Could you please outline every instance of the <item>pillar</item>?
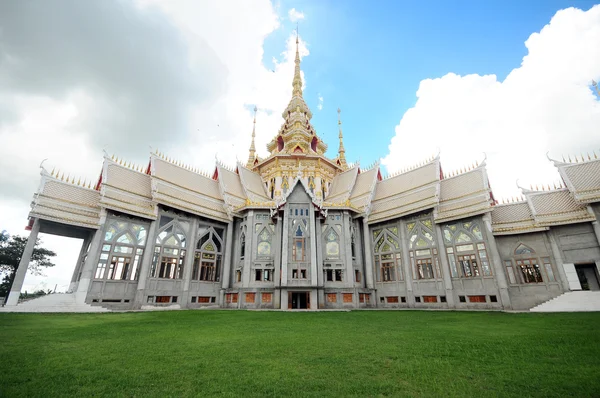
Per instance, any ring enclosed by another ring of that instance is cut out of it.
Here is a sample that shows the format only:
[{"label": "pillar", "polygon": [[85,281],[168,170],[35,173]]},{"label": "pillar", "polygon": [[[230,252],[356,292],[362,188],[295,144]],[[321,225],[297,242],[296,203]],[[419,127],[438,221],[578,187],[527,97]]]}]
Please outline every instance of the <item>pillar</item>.
[{"label": "pillar", "polygon": [[190,223],[190,229],[187,233],[187,241],[188,243],[186,251],[186,256],[184,260],[183,284],[182,288],[183,292],[181,300],[178,304],[183,308],[187,308],[190,301],[189,296],[189,290],[191,281],[192,271],[195,259],[195,254],[197,234],[199,222],[197,218],[193,218]]},{"label": "pillar", "polygon": [[[363,220],[363,228],[364,250],[364,270],[365,274],[366,286],[369,289],[374,289],[374,279],[373,260],[373,255],[371,247],[371,236],[369,231],[368,222],[366,216]],[[375,300],[375,297],[372,299]]]},{"label": "pillar", "polygon": [[402,259],[404,266],[405,281],[406,285],[407,297],[407,302],[411,308],[415,306],[415,301],[413,291],[413,275],[412,270],[413,266],[410,261],[408,241],[406,235],[406,222],[401,219],[399,229],[400,227],[400,237],[402,248]]},{"label": "pillar", "polygon": [[144,295],[154,254],[154,249],[160,215],[158,219],[151,222],[149,228],[143,256],[140,268],[139,274],[136,294],[134,302],[134,308],[137,308],[143,304]]},{"label": "pillar", "polygon": [[81,275],[75,295],[76,304],[85,304],[85,301],[94,272],[97,265],[103,240],[104,231],[104,224],[102,224],[100,228],[94,232],[94,234],[88,255],[83,265]]},{"label": "pillar", "polygon": [[492,233],[491,217],[491,213],[487,213],[482,217],[484,224],[484,228],[491,256],[490,258],[492,267],[494,271],[495,279],[499,289],[501,302],[503,308],[508,309],[512,308],[508,291],[508,285],[504,268],[505,268],[500,256],[495,239]]},{"label": "pillar", "polygon": [[230,286],[230,282],[232,263],[232,256],[234,244],[233,237],[234,222],[230,221],[227,226],[226,239],[224,247],[224,253],[222,269],[222,288],[227,290]]},{"label": "pillar", "polygon": [[15,274],[11,288],[5,304],[7,306],[16,306],[18,303],[19,297],[26,274],[35,246],[37,240],[40,227],[40,221],[36,218],[33,225],[24,250],[21,256],[20,262]]},{"label": "pillar", "polygon": [[273,300],[273,308],[281,308],[281,268],[282,260],[281,262],[282,244],[282,219],[279,212],[277,212],[275,229],[274,240],[274,275],[274,284],[275,290]]},{"label": "pillar", "polygon": [[83,240],[82,245],[76,264],[72,277],[68,292],[71,293],[77,290],[77,287],[79,279],[79,275],[82,269],[85,257],[87,253],[91,240],[91,234]]},{"label": "pillar", "polygon": [[[316,236],[315,218],[315,214],[312,203],[310,203],[309,214],[310,242],[310,262],[311,284],[312,288],[316,288],[318,283],[317,276],[317,246],[316,242],[317,234]],[[312,300],[311,302],[311,308],[313,305]],[[316,302],[314,307],[316,309]],[[316,301],[316,295],[315,298]]]},{"label": "pillar", "polygon": [[345,286],[350,287],[354,287],[354,278],[355,280],[354,271],[352,254],[351,247],[351,230],[350,215],[348,211],[344,211],[343,216],[343,231],[344,235],[343,237],[345,261],[345,268],[347,276],[345,282]]},{"label": "pillar", "polygon": [[564,268],[564,264],[560,250],[553,232],[551,229],[547,233],[550,242],[551,248],[556,265],[556,268],[562,289],[565,291],[570,291],[569,281]]},{"label": "pillar", "polygon": [[[288,254],[289,246],[288,242],[289,236],[289,216],[288,218],[289,205],[285,205],[285,209],[282,226],[282,233],[281,260],[281,287],[287,287],[288,277]],[[286,306],[284,307],[287,308],[287,292],[285,296],[282,294],[282,306]]]},{"label": "pillar", "polygon": [[595,233],[598,244],[600,245],[600,221],[593,221],[592,224],[594,232]]},{"label": "pillar", "polygon": [[250,287],[250,282],[252,267],[252,261],[255,251],[255,235],[256,233],[254,225],[254,210],[249,210],[247,214],[246,228],[245,243],[245,249],[243,266],[242,273],[242,287]]},{"label": "pillar", "polygon": [[442,274],[446,295],[447,304],[451,308],[455,307],[452,281],[451,280],[450,268],[447,255],[444,244],[444,240],[442,232],[441,225],[435,224],[436,236],[438,244],[438,255],[440,259],[442,267]]}]

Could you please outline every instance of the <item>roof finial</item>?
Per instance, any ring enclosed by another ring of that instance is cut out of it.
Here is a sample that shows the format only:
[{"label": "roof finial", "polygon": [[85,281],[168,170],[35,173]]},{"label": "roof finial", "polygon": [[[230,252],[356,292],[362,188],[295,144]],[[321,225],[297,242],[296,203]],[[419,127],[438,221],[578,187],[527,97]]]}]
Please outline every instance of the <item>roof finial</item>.
[{"label": "roof finial", "polygon": [[256,157],[255,140],[255,132],[256,120],[257,108],[255,105],[254,109],[254,113],[253,126],[251,144],[249,150],[249,157],[247,163],[247,167],[250,168],[253,166]]},{"label": "roof finial", "polygon": [[342,123],[341,120],[341,110],[339,107],[337,110],[338,115],[339,137],[339,150],[338,148],[340,164],[343,168],[347,168],[347,164],[345,156],[345,149],[343,143]]},{"label": "roof finial", "polygon": [[293,81],[293,95],[297,95],[302,96],[302,84],[300,64],[299,47],[299,41],[298,24],[297,22],[296,37],[296,46],[295,65],[295,69]]}]

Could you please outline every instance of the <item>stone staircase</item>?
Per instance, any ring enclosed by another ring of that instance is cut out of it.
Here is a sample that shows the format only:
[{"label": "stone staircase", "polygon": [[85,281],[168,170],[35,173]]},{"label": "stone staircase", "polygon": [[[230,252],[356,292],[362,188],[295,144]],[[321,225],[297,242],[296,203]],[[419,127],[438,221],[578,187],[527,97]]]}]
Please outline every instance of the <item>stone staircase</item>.
[{"label": "stone staircase", "polygon": [[570,291],[563,294],[530,309],[530,312],[583,312],[600,311],[600,291]]},{"label": "stone staircase", "polygon": [[93,306],[86,304],[77,303],[74,293],[54,293],[30,300],[22,302],[15,306],[8,306],[0,307],[0,312],[34,312],[38,313],[45,312],[75,313],[110,312],[108,309],[98,306]]}]

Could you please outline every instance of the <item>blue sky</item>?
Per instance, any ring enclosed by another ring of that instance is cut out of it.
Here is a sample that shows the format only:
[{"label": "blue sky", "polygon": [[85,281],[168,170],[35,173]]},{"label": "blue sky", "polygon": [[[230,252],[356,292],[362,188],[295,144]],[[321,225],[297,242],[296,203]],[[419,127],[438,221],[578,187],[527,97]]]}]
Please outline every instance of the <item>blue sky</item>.
[{"label": "blue sky", "polygon": [[[513,68],[518,67],[527,52],[524,43],[532,33],[540,31],[558,10],[571,7],[587,10],[594,5],[594,1],[417,1],[284,1],[276,3],[283,15],[293,7],[307,16],[300,24],[300,34],[307,41],[310,54],[301,65],[307,80],[305,98],[314,113],[313,123],[321,137],[329,144],[329,155],[334,156],[337,149],[337,108],[341,107],[347,157],[352,161],[360,159],[363,165],[369,164],[388,153],[388,147],[396,126],[405,111],[414,105],[419,84],[423,79],[441,77],[451,71],[459,75],[474,74],[494,74],[502,81]],[[282,52],[286,37],[296,26],[284,18],[282,27],[267,37],[264,46],[265,50],[264,61],[267,66]],[[318,93],[324,97],[323,110],[317,113]]]}]

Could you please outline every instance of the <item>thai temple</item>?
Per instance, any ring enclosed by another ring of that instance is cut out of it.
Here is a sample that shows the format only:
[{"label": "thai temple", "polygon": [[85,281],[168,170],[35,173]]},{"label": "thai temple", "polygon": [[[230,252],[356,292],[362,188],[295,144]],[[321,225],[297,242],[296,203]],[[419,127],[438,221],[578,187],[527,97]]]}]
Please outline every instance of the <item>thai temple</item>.
[{"label": "thai temple", "polygon": [[494,199],[483,160],[451,175],[445,175],[437,155],[405,171],[383,178],[379,163],[366,168],[347,162],[340,121],[338,157],[325,157],[327,147],[311,123],[312,114],[303,97],[299,54],[296,48],[292,98],[282,114],[283,123],[267,146],[267,158],[257,156],[253,132],[247,161],[228,167],[217,161],[213,172],[203,173],[179,163],[157,151],[151,154],[148,165],[140,168],[105,154],[98,183],[87,185],[42,168],[39,189],[34,195],[29,216],[30,238],[6,305],[16,305],[37,234],[45,233],[83,239],[81,251],[72,276],[69,294],[78,304],[115,310],[167,308],[318,309],[406,308],[526,310],[570,291],[599,290],[600,250],[600,161],[596,155],[553,162],[563,180],[560,186],[523,189],[521,198],[502,204]]}]

